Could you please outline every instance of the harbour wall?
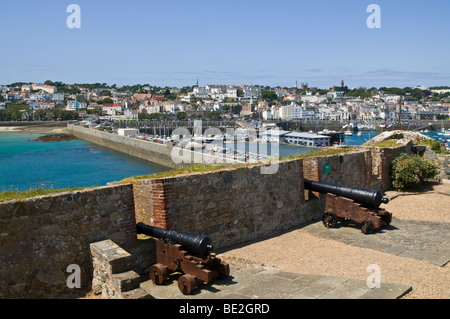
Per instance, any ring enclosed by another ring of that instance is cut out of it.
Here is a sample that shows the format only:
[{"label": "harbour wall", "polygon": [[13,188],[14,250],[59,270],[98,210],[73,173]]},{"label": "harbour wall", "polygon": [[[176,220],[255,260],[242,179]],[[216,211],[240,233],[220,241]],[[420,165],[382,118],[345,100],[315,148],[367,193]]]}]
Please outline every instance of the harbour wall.
[{"label": "harbour wall", "polygon": [[[388,187],[388,168],[391,160],[397,153],[408,151],[408,146],[380,150],[376,148],[354,148],[352,152],[339,155],[280,161],[276,174],[260,174],[264,164],[224,168],[216,171],[193,173],[164,178],[146,179],[71,192],[0,203],[0,298],[67,298],[80,297],[91,289],[93,268],[89,248],[92,243],[109,239],[130,252],[133,257],[133,270],[144,275],[155,261],[154,241],[138,239],[135,226],[138,222],[178,231],[210,236],[216,248],[224,250],[234,245],[240,245],[301,226],[320,219],[324,208],[324,198],[305,195],[303,179],[306,178],[345,185],[371,188]],[[69,265],[79,265],[81,272],[80,288],[68,288],[67,281],[72,273],[67,270]]]},{"label": "harbour wall", "polygon": [[198,163],[205,164],[234,164],[242,162],[225,157],[205,153],[195,152],[188,149],[174,148],[171,143],[163,144],[128,137],[88,128],[77,125],[67,124],[67,133],[71,134],[80,139],[108,148],[163,166],[174,169],[188,168]]}]

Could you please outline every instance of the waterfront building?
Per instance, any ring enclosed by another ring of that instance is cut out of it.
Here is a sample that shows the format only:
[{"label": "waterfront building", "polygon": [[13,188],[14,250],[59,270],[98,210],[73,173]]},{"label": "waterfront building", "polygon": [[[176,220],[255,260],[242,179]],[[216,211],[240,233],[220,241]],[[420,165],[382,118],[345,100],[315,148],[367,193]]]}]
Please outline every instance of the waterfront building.
[{"label": "waterfront building", "polygon": [[285,133],[284,138],[287,143],[292,144],[307,146],[316,146],[325,147],[330,146],[330,142],[331,138],[330,136],[312,134],[308,133],[302,133],[292,132],[287,134],[286,135]]},{"label": "waterfront building", "polygon": [[139,134],[139,130],[138,129],[128,128],[119,128],[118,130],[118,134],[119,136],[123,136],[138,135]]},{"label": "waterfront building", "polygon": [[264,142],[264,140],[269,141],[276,141],[282,143],[286,142],[285,137],[286,135],[290,133],[290,131],[285,131],[276,129],[272,129],[263,132],[259,134],[259,136]]}]

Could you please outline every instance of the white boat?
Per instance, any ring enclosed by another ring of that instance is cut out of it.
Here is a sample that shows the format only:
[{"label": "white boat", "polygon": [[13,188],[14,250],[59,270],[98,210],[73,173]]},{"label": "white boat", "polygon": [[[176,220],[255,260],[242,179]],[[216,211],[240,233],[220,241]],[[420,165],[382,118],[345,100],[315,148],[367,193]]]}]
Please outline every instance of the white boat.
[{"label": "white boat", "polygon": [[357,136],[362,136],[362,132],[360,130],[357,134]]},{"label": "white boat", "polygon": [[353,134],[353,132],[348,130],[349,131],[345,131],[344,134],[344,135],[348,136],[352,136]]}]

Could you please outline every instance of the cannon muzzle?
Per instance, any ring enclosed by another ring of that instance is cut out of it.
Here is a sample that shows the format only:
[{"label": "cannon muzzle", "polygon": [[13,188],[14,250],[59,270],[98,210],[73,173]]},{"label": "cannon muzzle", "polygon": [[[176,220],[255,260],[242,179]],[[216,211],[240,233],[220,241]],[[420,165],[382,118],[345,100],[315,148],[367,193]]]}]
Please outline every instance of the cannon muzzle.
[{"label": "cannon muzzle", "polygon": [[210,254],[214,247],[210,238],[205,236],[199,236],[183,233],[178,232],[171,230],[167,230],[160,228],[146,225],[142,223],[137,223],[137,234],[143,234],[160,239],[165,240],[169,240],[175,244],[179,244],[192,253],[197,254],[201,256],[205,256]]},{"label": "cannon muzzle", "polygon": [[360,204],[365,205],[372,207],[378,207],[382,204],[387,204],[389,201],[389,199],[383,196],[382,192],[375,190],[371,190],[347,186],[330,184],[312,181],[305,179],[304,182],[305,189],[325,194],[328,193],[334,194],[334,195],[351,199]]}]

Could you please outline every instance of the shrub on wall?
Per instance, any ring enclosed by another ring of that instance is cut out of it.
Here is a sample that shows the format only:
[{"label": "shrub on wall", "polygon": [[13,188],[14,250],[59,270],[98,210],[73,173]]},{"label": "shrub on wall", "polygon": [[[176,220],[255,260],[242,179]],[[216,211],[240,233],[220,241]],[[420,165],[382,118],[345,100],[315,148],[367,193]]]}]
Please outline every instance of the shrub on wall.
[{"label": "shrub on wall", "polygon": [[438,165],[432,161],[421,157],[417,155],[410,155],[403,153],[392,161],[392,183],[394,188],[399,190],[414,189],[418,188],[427,178],[434,178],[437,174]]}]

